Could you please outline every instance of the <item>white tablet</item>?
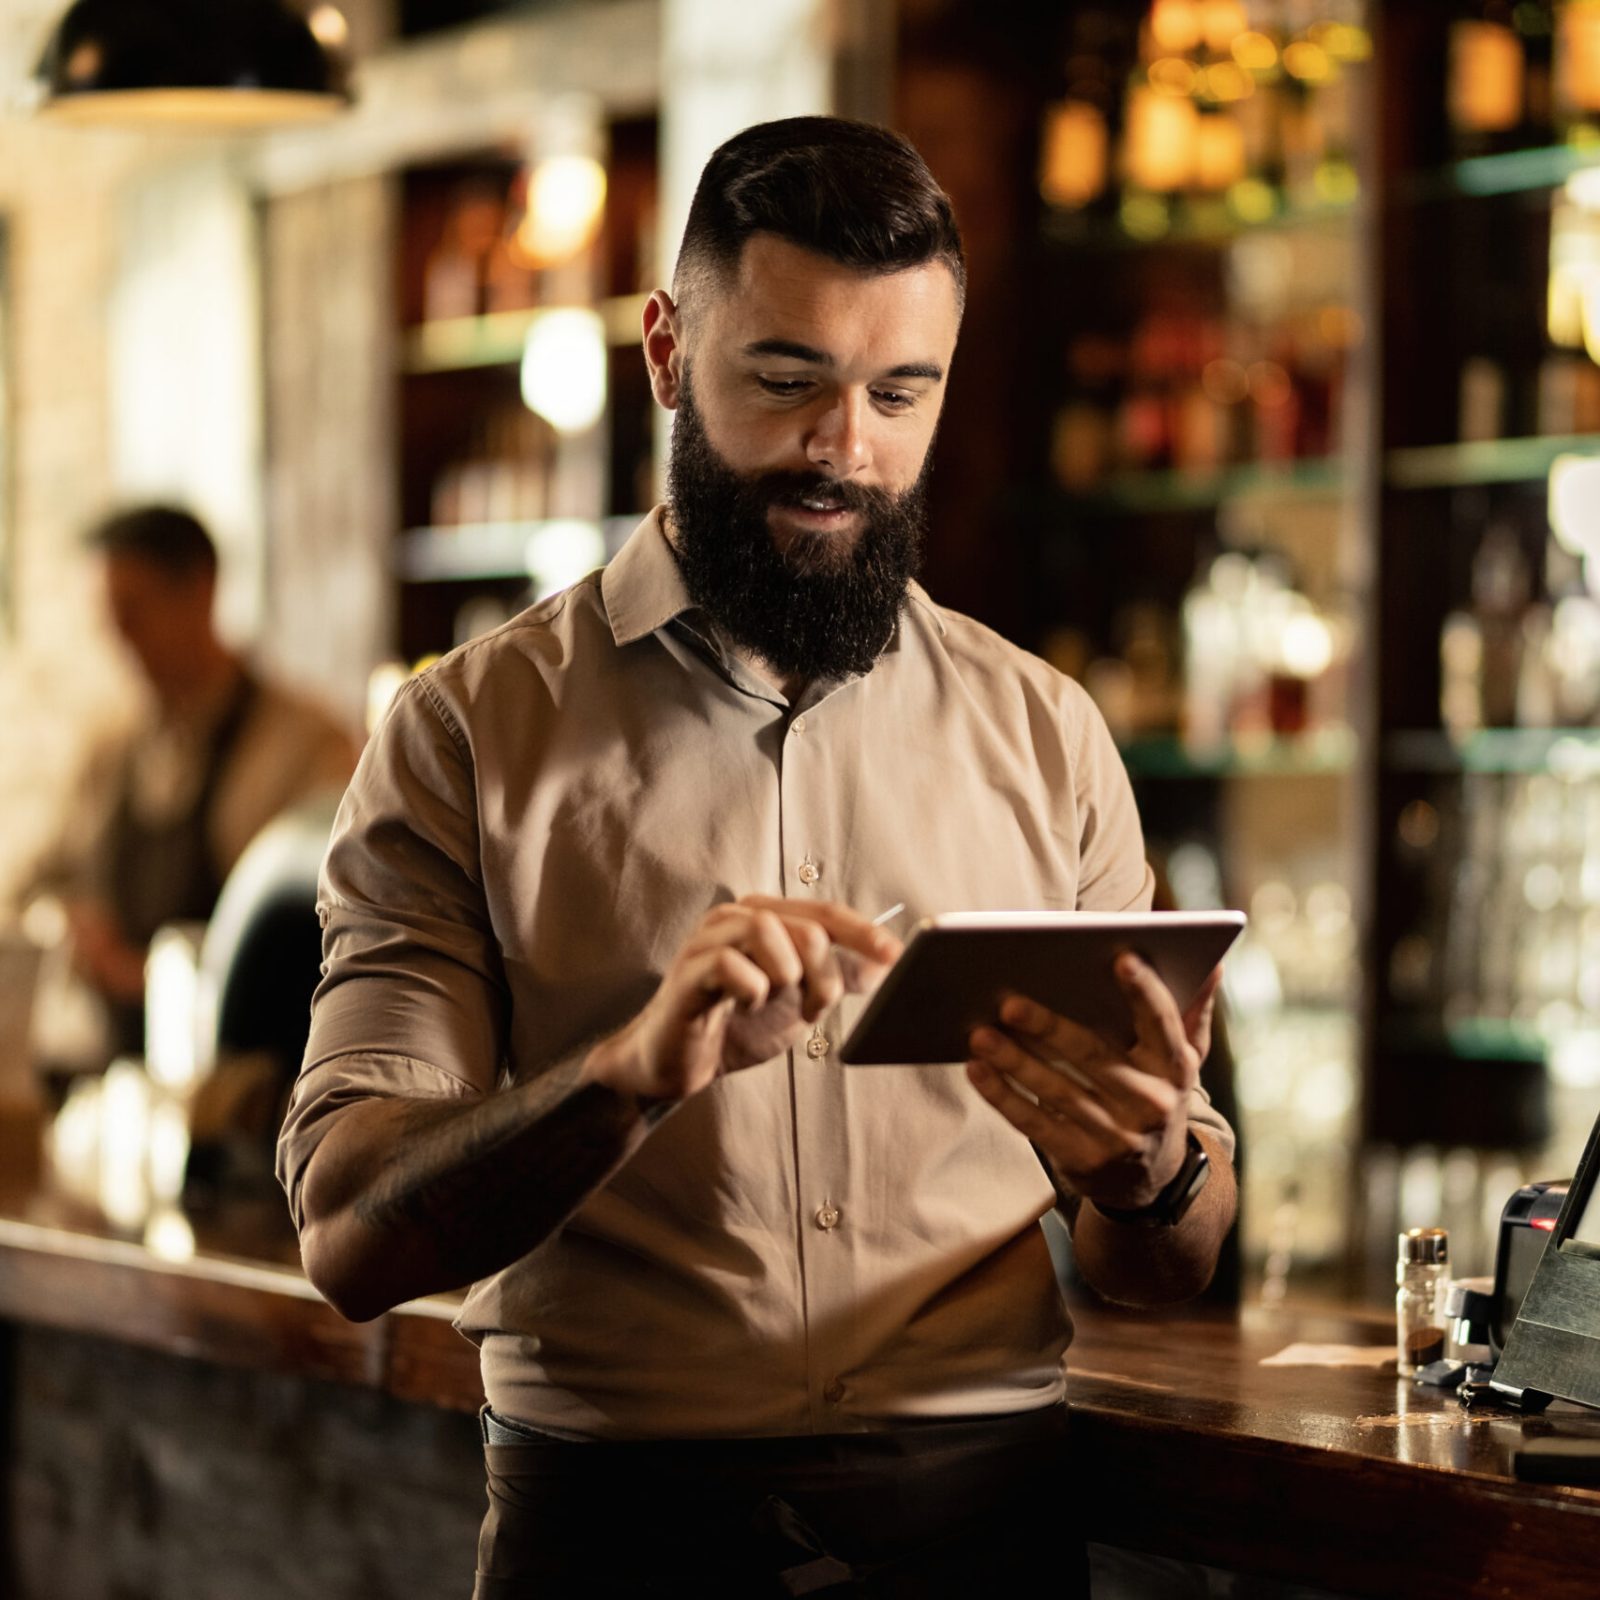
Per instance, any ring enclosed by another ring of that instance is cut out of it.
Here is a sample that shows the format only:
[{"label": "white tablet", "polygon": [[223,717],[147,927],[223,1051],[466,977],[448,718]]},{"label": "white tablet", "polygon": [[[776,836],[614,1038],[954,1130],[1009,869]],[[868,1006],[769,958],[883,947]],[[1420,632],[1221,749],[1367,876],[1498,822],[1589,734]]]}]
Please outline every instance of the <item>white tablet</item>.
[{"label": "white tablet", "polygon": [[918,924],[901,955],[862,1012],[839,1055],[849,1065],[958,1063],[969,1058],[968,1038],[974,1027],[997,1023],[1003,996],[1017,992],[1120,1044],[1135,1039],[1131,1010],[1113,971],[1116,956],[1130,950],[1147,960],[1184,1009],[1246,925],[1243,912],[1193,913],[961,913],[938,916]]}]

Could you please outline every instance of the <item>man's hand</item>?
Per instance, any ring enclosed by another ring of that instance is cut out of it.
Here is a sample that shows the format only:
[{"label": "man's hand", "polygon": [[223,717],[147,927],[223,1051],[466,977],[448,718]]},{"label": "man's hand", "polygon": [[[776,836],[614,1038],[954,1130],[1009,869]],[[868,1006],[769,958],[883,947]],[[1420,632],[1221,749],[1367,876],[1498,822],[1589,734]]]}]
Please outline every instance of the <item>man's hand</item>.
[{"label": "man's hand", "polygon": [[1119,1209],[1150,1204],[1177,1172],[1184,1155],[1189,1095],[1210,1046],[1212,1021],[1221,968],[1213,972],[1185,1014],[1180,1013],[1171,992],[1148,965],[1130,953],[1118,958],[1115,973],[1129,1000],[1136,1031],[1136,1043],[1127,1050],[1021,996],[1008,997],[1001,1009],[1002,1028],[980,1028],[972,1034],[968,1076],[981,1094],[1046,1155],[1065,1187],[1086,1199]]},{"label": "man's hand", "polygon": [[767,1061],[801,1041],[808,1026],[846,993],[869,990],[901,951],[901,942],[851,909],[837,903],[749,895],[713,908],[678,952],[650,1003],[625,1029],[594,1048],[587,1066],[587,1077],[615,1091],[648,1100],[681,1100],[703,1089],[721,1075]]}]

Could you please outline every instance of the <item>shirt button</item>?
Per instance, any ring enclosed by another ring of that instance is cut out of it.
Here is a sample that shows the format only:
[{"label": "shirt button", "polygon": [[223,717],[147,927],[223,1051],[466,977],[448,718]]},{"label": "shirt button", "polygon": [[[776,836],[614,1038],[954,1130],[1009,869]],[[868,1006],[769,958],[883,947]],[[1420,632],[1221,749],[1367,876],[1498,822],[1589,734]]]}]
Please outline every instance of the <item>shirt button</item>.
[{"label": "shirt button", "polygon": [[839,1209],[830,1204],[825,1204],[818,1208],[814,1215],[815,1225],[824,1232],[835,1230],[841,1219],[841,1213]]},{"label": "shirt button", "polygon": [[819,1060],[827,1055],[831,1047],[829,1039],[819,1032],[814,1034],[807,1040],[806,1047],[807,1055],[814,1060]]},{"label": "shirt button", "polygon": [[791,725],[791,733],[798,735],[803,734],[806,730],[806,718],[802,715],[795,718]]},{"label": "shirt button", "polygon": [[831,1404],[837,1404],[844,1399],[845,1389],[843,1383],[836,1379],[829,1382],[823,1392],[824,1400]]},{"label": "shirt button", "polygon": [[798,867],[797,874],[801,883],[807,886],[814,885],[820,878],[821,874],[820,869],[808,856]]}]

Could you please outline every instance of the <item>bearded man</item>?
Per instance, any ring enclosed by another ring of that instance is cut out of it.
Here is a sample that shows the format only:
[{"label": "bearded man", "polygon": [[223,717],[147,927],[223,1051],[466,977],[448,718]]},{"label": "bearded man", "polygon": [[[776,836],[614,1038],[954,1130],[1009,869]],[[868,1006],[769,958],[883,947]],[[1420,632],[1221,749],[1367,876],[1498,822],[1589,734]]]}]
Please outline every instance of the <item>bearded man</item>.
[{"label": "bearded man", "polygon": [[951,909],[1145,909],[1152,889],[1127,780],[1104,726],[1077,685],[926,595],[915,581],[929,454],[958,337],[965,267],[948,201],[909,144],[866,124],[807,117],[747,129],[713,154],[694,197],[672,289],[649,298],[643,344],[657,401],[676,412],[668,497],[606,569],[423,672],[398,698],[348,793],[324,872],[326,974],[279,1158],[312,1281],[346,1315],[364,1319],[415,1295],[470,1284],[458,1326],[481,1347],[488,1501],[476,1595],[1022,1594],[1045,1559],[1055,1592],[1080,1593],[1083,1560],[1061,1398],[1069,1326],[1038,1222],[1060,1205],[1085,1276],[1123,1301],[1175,1300],[1204,1285],[1233,1212],[1232,1136],[1196,1083],[1210,1028],[1209,997],[1183,1014],[1148,967],[1123,961],[1140,1043],[1124,1052],[1018,995],[952,1067],[844,1069],[836,1049],[899,941],[871,919],[898,901],[908,921]]}]

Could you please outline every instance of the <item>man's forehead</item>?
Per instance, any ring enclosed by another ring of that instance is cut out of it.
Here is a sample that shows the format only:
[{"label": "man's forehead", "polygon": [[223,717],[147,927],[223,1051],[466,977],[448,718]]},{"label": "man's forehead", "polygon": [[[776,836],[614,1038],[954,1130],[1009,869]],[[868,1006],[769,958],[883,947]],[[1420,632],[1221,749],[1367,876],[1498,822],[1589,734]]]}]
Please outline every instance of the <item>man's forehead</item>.
[{"label": "man's forehead", "polygon": [[887,273],[852,267],[771,234],[761,233],[747,241],[735,267],[709,297],[722,333],[740,343],[789,344],[827,350],[830,337],[854,339],[864,333],[893,338],[914,338],[921,355],[937,355],[941,344],[953,344],[959,316],[955,280],[946,264],[937,260]]}]

